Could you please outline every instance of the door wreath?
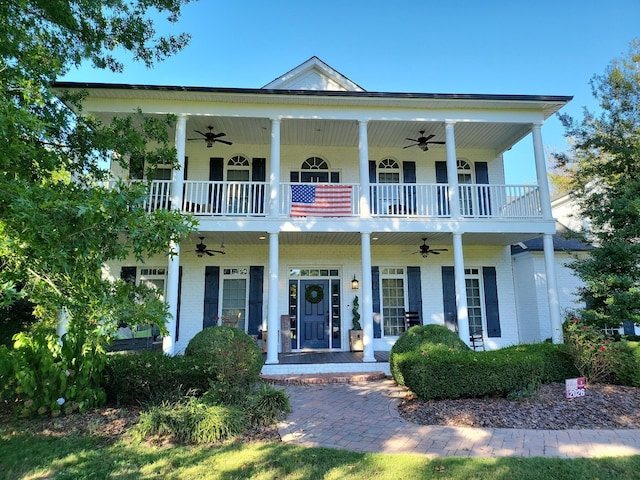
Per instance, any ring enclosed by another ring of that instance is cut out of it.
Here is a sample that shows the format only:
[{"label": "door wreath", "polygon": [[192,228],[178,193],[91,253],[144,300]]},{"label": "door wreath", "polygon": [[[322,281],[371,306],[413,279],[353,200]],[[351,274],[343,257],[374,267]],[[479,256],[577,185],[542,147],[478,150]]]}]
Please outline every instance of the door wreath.
[{"label": "door wreath", "polygon": [[305,290],[305,298],[309,303],[314,304],[320,303],[324,297],[324,291],[321,285],[308,285]]}]

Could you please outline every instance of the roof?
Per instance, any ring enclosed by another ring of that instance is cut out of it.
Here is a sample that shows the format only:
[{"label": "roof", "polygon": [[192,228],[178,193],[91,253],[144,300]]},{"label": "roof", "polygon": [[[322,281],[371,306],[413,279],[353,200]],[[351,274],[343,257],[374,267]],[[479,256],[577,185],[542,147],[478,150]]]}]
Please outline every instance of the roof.
[{"label": "roof", "polygon": [[[569,251],[573,252],[584,251],[590,251],[593,247],[589,244],[585,243],[571,236],[576,234],[560,222],[556,222],[556,233],[553,237],[553,241],[554,251]],[[537,237],[511,246],[511,253],[514,254],[522,253],[526,251],[543,251],[543,237]]]}]

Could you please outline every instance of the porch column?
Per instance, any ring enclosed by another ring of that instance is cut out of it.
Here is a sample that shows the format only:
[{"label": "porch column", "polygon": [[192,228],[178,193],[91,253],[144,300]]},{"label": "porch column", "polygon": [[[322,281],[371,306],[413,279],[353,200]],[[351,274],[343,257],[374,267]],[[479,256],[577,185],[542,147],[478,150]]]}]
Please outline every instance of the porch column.
[{"label": "porch column", "polygon": [[275,364],[279,363],[278,356],[278,340],[280,327],[278,302],[279,288],[279,238],[278,233],[269,232],[269,268],[268,291],[267,336],[267,353],[266,364]]},{"label": "porch column", "polygon": [[359,207],[359,213],[360,217],[370,217],[371,208],[370,207],[370,198],[369,165],[368,144],[367,123],[369,122],[361,120],[359,123],[359,176],[360,184]]},{"label": "porch column", "polygon": [[281,120],[279,119],[275,118],[271,120],[271,138],[270,161],[269,188],[269,216],[280,216],[280,210],[280,149],[281,137],[280,130]]},{"label": "porch column", "polygon": [[541,123],[532,125],[532,132],[537,181],[539,187],[541,207],[543,218],[551,220],[553,217],[551,209],[550,193],[548,179],[544,150],[541,132]]},{"label": "porch column", "polygon": [[555,266],[554,256],[553,235],[546,233],[543,237],[543,246],[544,254],[547,289],[550,319],[552,334],[552,339],[553,343],[563,343],[562,322],[560,311],[558,288]]},{"label": "porch column", "polygon": [[373,339],[373,303],[372,298],[373,294],[372,283],[371,260],[371,244],[370,233],[361,233],[362,277],[362,310],[363,332],[363,362],[375,362]]},{"label": "porch column", "polygon": [[454,130],[455,121],[445,121],[446,143],[446,155],[447,179],[449,187],[448,192],[451,218],[461,218],[461,212],[458,183],[457,164],[457,159]]},{"label": "porch column", "polygon": [[455,291],[457,312],[458,332],[460,337],[468,346],[470,343],[470,336],[467,301],[466,290],[466,285],[464,269],[463,247],[462,240],[462,234],[458,233],[453,233],[453,240],[454,267],[455,287]]},{"label": "porch column", "polygon": [[[175,344],[176,326],[178,314],[178,291],[179,275],[180,243],[171,241],[170,246],[170,250],[173,254],[169,256],[167,274],[166,302],[169,308],[169,317],[166,325],[169,335],[163,338],[163,349],[164,353],[171,355],[175,354]],[[172,170],[171,201],[171,210],[181,210],[183,202],[183,194],[186,145],[186,126],[187,116],[179,113],[176,125],[175,142],[177,154],[177,158],[180,168]]]}]

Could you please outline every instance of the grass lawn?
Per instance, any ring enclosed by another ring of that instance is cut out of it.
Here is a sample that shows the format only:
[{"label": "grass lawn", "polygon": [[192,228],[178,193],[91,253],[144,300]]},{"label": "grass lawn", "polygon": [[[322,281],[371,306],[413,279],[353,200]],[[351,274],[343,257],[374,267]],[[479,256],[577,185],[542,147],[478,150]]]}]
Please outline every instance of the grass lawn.
[{"label": "grass lawn", "polygon": [[619,479],[640,478],[640,456],[605,459],[584,459],[566,460],[541,458],[527,459],[514,458],[480,459],[446,458],[431,460],[421,456],[405,455],[365,454],[321,448],[305,448],[277,443],[230,443],[220,446],[179,446],[161,447],[138,443],[125,439],[114,442],[95,436],[59,436],[35,434],[3,428],[0,432],[0,479],[146,479],[150,478],[183,479],[255,479],[412,479],[424,478],[453,479]]}]

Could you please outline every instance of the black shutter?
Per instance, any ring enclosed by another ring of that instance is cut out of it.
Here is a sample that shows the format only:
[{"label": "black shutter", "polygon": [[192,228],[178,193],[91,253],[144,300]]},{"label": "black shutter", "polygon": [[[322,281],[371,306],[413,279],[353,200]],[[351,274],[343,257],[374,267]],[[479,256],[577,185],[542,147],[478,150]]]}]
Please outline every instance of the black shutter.
[{"label": "black shutter", "polygon": [[369,172],[370,194],[370,213],[374,214],[378,213],[377,197],[377,193],[376,189],[374,185],[375,185],[377,179],[376,172],[376,162],[372,160],[369,160]]},{"label": "black shutter", "polygon": [[[491,213],[490,191],[488,187],[478,187],[478,198],[480,203],[479,208],[479,215],[490,215]],[[489,185],[488,166],[487,162],[475,162],[476,183],[480,185]]]},{"label": "black shutter", "polygon": [[188,158],[186,155],[184,160],[183,175],[183,179],[186,180],[187,180],[188,174]]},{"label": "black shutter", "polygon": [[487,322],[487,337],[501,337],[501,331],[499,315],[497,286],[496,275],[496,271],[495,267],[483,267],[483,275],[485,295],[485,307]]},{"label": "black shutter", "polygon": [[249,335],[258,335],[261,324],[262,326],[263,306],[263,299],[264,295],[263,291],[264,273],[264,266],[251,266],[249,274],[249,299],[248,322],[247,331]]},{"label": "black shutter", "polygon": [[219,290],[219,281],[220,267],[216,266],[205,266],[205,283],[204,304],[203,325],[203,329],[208,327],[217,325]]},{"label": "black shutter", "polygon": [[635,335],[635,325],[633,321],[624,321],[623,324],[623,334],[626,335]]},{"label": "black shutter", "polygon": [[420,317],[420,323],[423,324],[422,307],[421,278],[420,266],[407,266],[407,280],[408,302],[408,306],[407,311],[418,312]]},{"label": "black shutter", "polygon": [[444,318],[445,326],[451,330],[457,332],[458,330],[457,309],[455,289],[455,280],[454,267],[448,266],[443,266],[442,269],[443,304],[444,310]]},{"label": "black shutter", "polygon": [[[224,158],[210,158],[209,181],[214,182],[223,182],[223,177],[224,166],[223,164]],[[213,213],[218,213],[222,211],[222,198],[223,198],[221,185],[214,184],[210,186],[209,196],[209,200],[212,206]]]},{"label": "black shutter", "polygon": [[[415,214],[416,210],[416,186],[405,186],[404,197],[405,212],[403,213]],[[403,181],[405,184],[416,183],[416,163],[413,161],[405,161],[403,164]]]},{"label": "black shutter", "polygon": [[252,181],[262,182],[266,181],[266,158],[252,158]]},{"label": "black shutter", "polygon": [[144,156],[134,154],[130,156],[129,165],[129,178],[132,180],[140,180],[144,178]]},{"label": "black shutter", "polygon": [[[252,185],[250,202],[251,200],[252,209],[250,213],[255,213],[260,214],[264,213],[265,185],[261,184],[259,185]],[[252,170],[251,177],[253,182],[266,182],[266,158],[252,158]]]},{"label": "black shutter", "polygon": [[175,343],[179,340],[180,316],[181,304],[182,282],[183,267],[179,266],[178,289],[177,309],[176,320]]},{"label": "black shutter", "polygon": [[121,267],[120,278],[124,281],[128,283],[132,283],[135,284],[136,282],[137,268],[134,266],[124,266],[126,267]]},{"label": "black shutter", "polygon": [[[438,215],[443,215],[450,211],[448,193],[446,188],[438,188],[437,193]],[[435,163],[436,183],[446,184],[448,181],[447,167],[446,162],[436,161]]]},{"label": "black shutter", "polygon": [[379,267],[375,266],[372,266],[372,299],[373,321],[373,328],[374,338],[381,338],[381,317],[380,280]]}]

